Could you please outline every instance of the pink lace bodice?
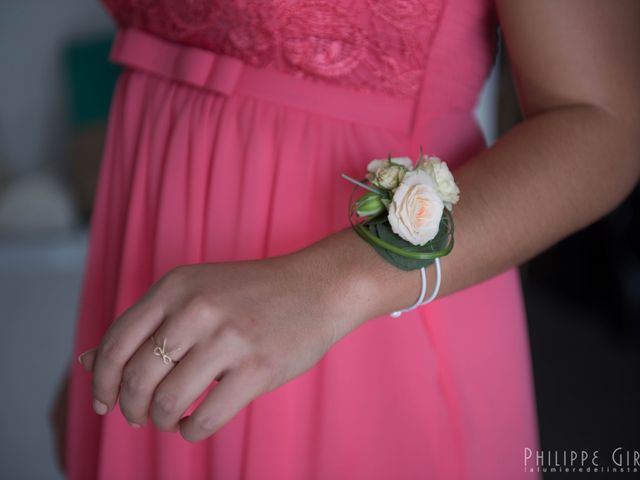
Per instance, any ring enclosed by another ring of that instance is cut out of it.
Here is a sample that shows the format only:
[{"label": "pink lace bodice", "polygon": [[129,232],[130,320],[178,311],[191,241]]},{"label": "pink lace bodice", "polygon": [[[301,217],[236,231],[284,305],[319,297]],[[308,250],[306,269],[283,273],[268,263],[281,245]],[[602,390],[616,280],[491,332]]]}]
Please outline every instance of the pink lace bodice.
[{"label": "pink lace bodice", "polygon": [[[239,58],[254,66],[274,69],[294,75],[368,91],[404,97],[415,95],[418,91],[427,65],[428,55],[449,0],[102,0],[120,26],[135,27],[171,40]],[[472,18],[477,23],[463,26],[472,30],[490,28],[494,25],[485,21],[485,15],[491,0],[467,0],[468,5],[476,4]]]}]

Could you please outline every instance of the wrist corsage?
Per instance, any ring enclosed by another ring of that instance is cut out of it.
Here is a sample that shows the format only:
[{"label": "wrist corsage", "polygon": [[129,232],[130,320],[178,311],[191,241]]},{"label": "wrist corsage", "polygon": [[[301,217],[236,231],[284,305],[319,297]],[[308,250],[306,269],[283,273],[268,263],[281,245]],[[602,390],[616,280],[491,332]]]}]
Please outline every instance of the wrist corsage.
[{"label": "wrist corsage", "polygon": [[[459,198],[460,192],[446,163],[434,156],[424,155],[421,151],[416,164],[408,157],[396,157],[371,161],[368,165],[366,177],[360,181],[343,174],[344,178],[355,184],[349,203],[349,220],[354,230],[365,240],[372,245],[381,256],[398,268],[407,271],[420,269],[422,285],[419,300],[411,307],[391,313],[394,317],[432,301],[437,295],[441,282],[441,271],[439,258],[450,253],[454,244],[453,234],[454,230],[452,211]],[[432,263],[436,268],[436,282],[434,292],[425,300],[427,288],[426,269]],[[368,191],[354,201],[353,196],[359,187]]]}]

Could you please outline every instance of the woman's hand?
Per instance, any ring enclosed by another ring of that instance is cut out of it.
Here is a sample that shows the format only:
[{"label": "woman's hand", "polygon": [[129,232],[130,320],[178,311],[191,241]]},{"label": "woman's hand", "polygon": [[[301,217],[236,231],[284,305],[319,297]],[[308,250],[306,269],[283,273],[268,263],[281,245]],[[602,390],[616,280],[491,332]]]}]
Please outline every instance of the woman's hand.
[{"label": "woman's hand", "polygon": [[[368,282],[358,282],[331,260],[331,248],[316,246],[290,255],[257,261],[194,264],[174,268],[153,285],[142,298],[112,323],[98,347],[84,354],[81,363],[93,373],[94,410],[101,414],[111,411],[118,401],[122,413],[132,426],[145,424],[148,417],[161,431],[179,431],[188,441],[198,441],[213,434],[254,398],[277,387],[311,368],[336,341],[372,315],[370,309],[362,308],[370,299],[361,287]],[[181,418],[184,412],[215,379],[220,381],[189,417]],[[176,363],[165,364],[154,352],[153,336],[158,346],[166,339],[165,350]],[[376,257],[371,249],[360,253]],[[363,240],[356,239],[360,248]]]}]

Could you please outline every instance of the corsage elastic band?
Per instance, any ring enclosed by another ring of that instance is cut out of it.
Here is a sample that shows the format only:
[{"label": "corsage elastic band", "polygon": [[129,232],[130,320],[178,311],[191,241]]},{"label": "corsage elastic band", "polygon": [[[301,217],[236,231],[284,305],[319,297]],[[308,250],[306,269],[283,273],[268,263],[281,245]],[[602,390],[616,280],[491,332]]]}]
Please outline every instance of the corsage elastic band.
[{"label": "corsage elastic band", "polygon": [[[403,313],[435,300],[440,289],[442,272],[439,258],[450,253],[454,244],[453,234],[454,230],[452,209],[459,199],[460,192],[446,163],[434,156],[424,155],[421,151],[416,164],[408,157],[391,157],[373,160],[368,164],[366,177],[360,181],[343,174],[342,177],[355,184],[349,203],[349,220],[354,230],[365,240],[386,260],[398,268],[407,271],[421,269],[421,291],[418,299],[414,305],[391,313],[391,317],[398,317]],[[434,263],[436,277],[434,290],[427,298],[427,283],[426,268]],[[358,187],[368,191],[354,201],[353,197]]]}]

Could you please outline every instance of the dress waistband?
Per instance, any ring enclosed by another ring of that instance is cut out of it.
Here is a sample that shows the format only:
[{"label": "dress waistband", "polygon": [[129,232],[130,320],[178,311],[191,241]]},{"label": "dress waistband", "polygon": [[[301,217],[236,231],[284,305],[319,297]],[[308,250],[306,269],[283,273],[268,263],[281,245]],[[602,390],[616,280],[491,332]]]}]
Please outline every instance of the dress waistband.
[{"label": "dress waistband", "polygon": [[377,95],[296,77],[271,70],[251,66],[236,58],[195,47],[173,42],[134,28],[125,28],[118,31],[112,45],[109,58],[111,62],[162,76],[229,96],[234,94],[252,96],[357,123],[409,134],[412,129],[415,100],[407,98],[397,98],[386,95]]}]

